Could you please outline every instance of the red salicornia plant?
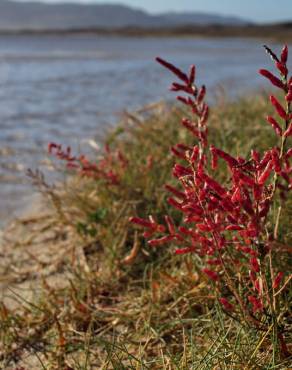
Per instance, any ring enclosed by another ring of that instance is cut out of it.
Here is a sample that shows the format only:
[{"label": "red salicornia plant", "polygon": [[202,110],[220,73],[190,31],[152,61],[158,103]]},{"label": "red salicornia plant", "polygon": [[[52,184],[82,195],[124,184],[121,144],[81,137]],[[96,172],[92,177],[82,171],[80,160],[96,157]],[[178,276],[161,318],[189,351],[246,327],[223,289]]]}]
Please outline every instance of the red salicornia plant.
[{"label": "red salicornia plant", "polygon": [[[120,181],[120,175],[128,165],[128,161],[122,152],[118,150],[113,152],[109,146],[105,146],[105,150],[103,155],[97,162],[93,162],[88,159],[85,155],[76,156],[72,155],[71,147],[68,147],[64,150],[60,144],[53,143],[49,143],[48,148],[48,153],[57,157],[57,158],[66,162],[67,169],[72,170],[76,172],[81,176],[89,178],[98,179],[104,180],[107,185],[119,185]],[[118,173],[117,169],[118,167],[120,171]]]},{"label": "red salicornia plant", "polygon": [[[165,216],[166,226],[158,224],[151,216],[147,220],[136,217],[131,218],[131,222],[143,226],[146,230],[144,236],[149,239],[149,244],[154,247],[170,241],[177,246],[175,254],[193,253],[199,258],[199,267],[206,276],[224,310],[227,314],[260,330],[272,332],[279,345],[282,355],[289,356],[285,340],[284,328],[282,324],[281,299],[291,277],[284,271],[276,270],[274,246],[277,242],[281,211],[291,186],[291,163],[292,149],[288,147],[288,139],[292,134],[292,115],[291,111],[292,91],[292,78],[288,76],[287,60],[288,56],[288,49],[285,45],[279,58],[267,47],[264,47],[272,59],[279,73],[279,77],[264,69],[258,71],[284,94],[285,105],[274,96],[269,97],[276,114],[267,117],[267,121],[273,128],[278,139],[278,144],[262,153],[254,149],[248,158],[235,157],[209,143],[207,124],[209,108],[204,101],[206,86],[199,88],[195,85],[195,67],[191,66],[188,75],[164,60],[157,58],[158,62],[175,74],[180,81],[172,84],[171,90],[182,93],[177,99],[189,108],[192,119],[182,119],[182,123],[198,141],[192,148],[180,143],[171,149],[180,160],[173,168],[173,174],[179,181],[178,189],[167,185],[170,195],[168,202],[182,213],[182,223],[177,227],[169,216]],[[219,176],[218,166],[219,160],[226,164],[227,172],[224,182],[218,180]],[[276,222],[271,222],[271,212],[276,210]]]}]

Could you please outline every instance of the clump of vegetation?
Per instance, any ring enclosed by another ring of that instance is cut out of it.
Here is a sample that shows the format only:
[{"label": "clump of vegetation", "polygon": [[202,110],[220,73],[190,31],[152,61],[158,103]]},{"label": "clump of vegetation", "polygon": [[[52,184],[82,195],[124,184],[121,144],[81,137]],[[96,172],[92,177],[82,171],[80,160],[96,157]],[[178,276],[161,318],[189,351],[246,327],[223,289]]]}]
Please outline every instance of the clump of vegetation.
[{"label": "clump of vegetation", "polygon": [[[285,203],[280,198],[272,205],[278,186],[285,193],[287,186],[279,181],[281,175],[278,165],[285,165],[287,131],[291,125],[291,111],[285,111],[286,127],[280,132],[274,120],[269,119],[277,135],[263,122],[267,113],[271,116],[273,109],[266,101],[266,96],[248,97],[233,103],[220,103],[212,109],[207,130],[208,108],[204,102],[205,88],[198,89],[194,86],[195,68],[187,75],[160,59],[163,64],[183,80],[183,84],[173,84],[173,90],[182,90],[191,95],[190,99],[180,98],[191,110],[162,105],[142,114],[128,114],[125,121],[105,137],[104,148],[95,160],[72,154],[70,149],[51,142],[48,151],[66,164],[66,180],[61,186],[50,186],[39,172],[29,172],[47,202],[48,212],[40,219],[22,220],[20,237],[8,239],[6,247],[21,250],[20,256],[1,266],[1,279],[9,281],[9,301],[5,295],[1,304],[0,359],[3,368],[86,369],[205,369],[216,368],[281,369],[289,366],[291,331],[289,312],[288,276],[279,276],[280,272],[288,272],[289,260],[291,199],[286,196]],[[261,72],[282,87],[288,97],[291,84],[284,75],[285,55],[283,50],[281,64],[282,81]],[[25,279],[39,288],[29,300],[17,289]],[[190,241],[190,232],[210,241],[201,252]],[[28,254],[30,265],[34,264],[34,271],[21,271],[21,253]],[[255,215],[262,211],[261,202],[269,199],[268,213],[255,224]],[[36,257],[40,247],[46,252],[52,248],[54,258]],[[236,242],[240,248],[226,251],[226,241]],[[208,209],[208,215],[196,214],[203,201]],[[260,167],[262,152],[271,153],[266,162]],[[223,247],[218,249],[211,243],[217,235]],[[170,169],[174,165],[174,173],[183,186],[176,190],[177,179],[172,176]],[[206,192],[199,199],[195,198],[192,189]],[[164,245],[165,241],[172,242],[179,254]],[[212,161],[209,165],[208,142],[214,144],[211,148]],[[146,229],[137,228],[129,223],[130,218]],[[267,180],[274,186],[276,191],[269,193]],[[159,236],[151,240],[149,245],[145,240],[155,233]],[[280,114],[279,102],[273,98],[273,104]],[[193,114],[198,115],[197,128],[193,124]],[[223,158],[228,164],[217,163],[217,157]],[[256,148],[251,159],[247,156],[252,148]],[[178,123],[182,115],[186,117],[181,127]],[[242,198],[230,199],[240,191]],[[217,219],[210,224],[210,213]],[[166,189],[174,195],[170,201]],[[175,164],[175,156],[179,157],[179,164]],[[277,150],[279,136],[282,144]],[[165,220],[169,233],[165,234]],[[195,140],[185,127],[195,135]],[[25,239],[23,229],[29,234]],[[17,304],[10,304],[13,297]],[[211,199],[214,207],[209,209]]]},{"label": "clump of vegetation", "polygon": [[[172,149],[174,153],[184,164],[177,163],[173,168],[173,174],[180,182],[180,188],[169,188],[171,196],[167,201],[184,216],[178,227],[167,214],[166,219],[167,229],[152,218],[146,219],[132,217],[131,222],[144,227],[147,231],[145,236],[149,238],[156,234],[148,243],[152,246],[159,246],[171,242],[177,245],[176,254],[193,253],[197,258],[197,266],[209,279],[211,283],[210,287],[226,313],[239,322],[255,327],[258,331],[271,332],[270,337],[275,353],[288,358],[290,354],[285,341],[285,321],[283,314],[288,308],[282,305],[283,296],[287,295],[285,290],[292,276],[286,273],[273,247],[286,242],[285,232],[279,235],[282,209],[286,209],[286,200],[292,185],[290,159],[292,155],[292,148],[288,148],[288,139],[292,134],[292,76],[289,80],[287,64],[288,46],[283,47],[280,59],[269,48],[265,46],[267,52],[277,67],[280,78],[263,68],[259,72],[284,93],[286,106],[284,107],[275,96],[271,95],[270,100],[276,112],[278,121],[271,115],[267,116],[267,121],[273,128],[278,141],[276,145],[260,153],[257,148],[253,149],[248,157],[234,156],[212,144],[208,147],[208,130],[207,126],[209,107],[204,101],[206,89],[203,85],[199,90],[195,84],[195,66],[191,66],[189,74],[184,73],[173,65],[159,58],[156,60],[176,75],[182,82],[172,84],[172,90],[187,94],[188,98],[179,94],[178,99],[190,109],[194,119],[182,118],[182,124],[198,139],[198,144],[192,147],[179,143]],[[219,159],[225,162],[226,168],[218,167]]]}]

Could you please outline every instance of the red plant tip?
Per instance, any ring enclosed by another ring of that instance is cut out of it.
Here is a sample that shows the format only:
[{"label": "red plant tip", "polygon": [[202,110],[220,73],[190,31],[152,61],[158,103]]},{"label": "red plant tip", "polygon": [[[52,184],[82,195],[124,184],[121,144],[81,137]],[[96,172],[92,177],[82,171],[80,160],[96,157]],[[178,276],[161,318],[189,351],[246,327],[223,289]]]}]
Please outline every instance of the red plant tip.
[{"label": "red plant tip", "polygon": [[269,79],[272,84],[277,87],[281,89],[285,88],[284,87],[284,85],[280,79],[279,79],[270,72],[268,70],[264,69],[260,69],[259,72],[261,75]]},{"label": "red plant tip", "polygon": [[291,122],[287,129],[284,133],[284,137],[288,137],[292,135],[292,122]]},{"label": "red plant tip", "polygon": [[48,144],[48,153],[51,154],[52,154],[53,150],[54,149],[58,149],[58,151],[61,147],[61,146],[55,143],[51,142]]},{"label": "red plant tip", "polygon": [[151,228],[153,227],[153,223],[151,223],[151,222],[138,217],[130,217],[129,220],[129,222],[142,226],[147,228]]},{"label": "red plant tip", "polygon": [[286,158],[289,159],[291,156],[292,158],[292,148],[288,149],[288,150],[286,154]]},{"label": "red plant tip", "polygon": [[252,271],[256,272],[256,273],[260,272],[260,266],[258,262],[257,258],[253,257],[250,260],[250,264]]},{"label": "red plant tip", "polygon": [[287,115],[285,110],[276,98],[272,95],[270,96],[270,100],[272,104],[276,110],[280,117],[286,120],[287,119]]},{"label": "red plant tip", "polygon": [[165,189],[172,193],[173,194],[178,198],[182,199],[186,199],[184,198],[186,197],[184,193],[178,190],[172,186],[167,184],[165,185]]},{"label": "red plant tip", "polygon": [[217,258],[218,259],[212,259],[207,261],[207,262],[209,265],[218,266],[222,265],[222,261],[221,260]]},{"label": "red plant tip", "polygon": [[286,65],[280,62],[276,62],[276,66],[277,68],[284,77],[286,78],[288,73],[288,69],[287,69]]},{"label": "red plant tip", "polygon": [[210,270],[206,268],[202,269],[202,271],[212,280],[216,282],[217,280],[218,282],[219,277],[217,273],[214,271]]},{"label": "red plant tip", "polygon": [[286,45],[285,44],[281,52],[281,61],[283,64],[287,64],[286,63],[288,59],[288,46]]},{"label": "red plant tip", "polygon": [[180,255],[186,254],[191,252],[195,251],[195,248],[193,247],[185,247],[187,248],[183,248],[177,249],[175,250],[175,254]]},{"label": "red plant tip", "polygon": [[182,204],[178,202],[174,199],[170,197],[170,198],[167,199],[167,202],[174,207],[181,211],[182,211]]},{"label": "red plant tip", "polygon": [[223,298],[219,298],[219,301],[224,307],[227,311],[233,311],[234,309],[234,307],[226,298],[222,297]]},{"label": "red plant tip", "polygon": [[279,174],[281,173],[281,164],[279,155],[278,151],[274,148],[272,151],[272,159],[273,167],[276,173]]},{"label": "red plant tip", "polygon": [[148,241],[148,244],[152,246],[158,246],[166,243],[173,240],[175,236],[174,235],[170,235],[168,236],[164,236],[160,238],[156,239],[155,239]]},{"label": "red plant tip", "polygon": [[257,298],[253,296],[248,296],[248,299],[249,301],[252,305],[253,313],[256,313],[258,311],[262,311],[263,307],[263,305],[261,301]]},{"label": "red plant tip", "polygon": [[253,283],[256,281],[256,275],[254,271],[249,271],[249,275],[250,279]]},{"label": "red plant tip", "polygon": [[191,65],[189,75],[189,84],[192,85],[194,83],[195,79],[195,74],[196,70],[195,65]]},{"label": "red plant tip", "polygon": [[237,225],[230,225],[226,226],[225,230],[230,231],[239,231],[243,229],[241,226]]},{"label": "red plant tip", "polygon": [[258,184],[263,186],[269,177],[271,173],[273,167],[273,163],[271,159],[267,164],[264,170],[261,174],[258,179]]},{"label": "red plant tip", "polygon": [[213,146],[211,149],[213,156],[215,154],[223,159],[227,163],[229,167],[234,167],[238,165],[239,164],[237,160],[233,157],[227,153],[222,150],[217,148]]},{"label": "red plant tip", "polygon": [[282,136],[282,130],[279,124],[273,117],[269,116],[268,115],[266,119],[268,123],[270,123],[274,130],[278,136]]},{"label": "red plant tip", "polygon": [[200,177],[205,183],[217,193],[221,196],[225,196],[226,195],[226,191],[218,182],[207,175],[205,174],[201,174]]},{"label": "red plant tip", "polygon": [[177,100],[181,102],[186,105],[190,105],[190,103],[189,99],[186,98],[181,96],[177,96]]},{"label": "red plant tip", "polygon": [[187,75],[179,69],[172,64],[159,57],[156,57],[156,61],[176,75],[176,76],[187,84],[189,84],[189,79]]},{"label": "red plant tip", "polygon": [[216,152],[216,149],[213,144],[210,146],[211,158],[211,166],[214,171],[217,168],[218,164],[218,156]]},{"label": "red plant tip", "polygon": [[235,203],[236,202],[241,202],[242,200],[241,192],[240,187],[236,187],[235,192],[234,190],[233,194],[231,198],[231,201]]},{"label": "red plant tip", "polygon": [[203,232],[207,232],[214,231],[211,229],[213,228],[208,225],[203,223],[198,223],[196,226],[198,230],[202,231]]},{"label": "red plant tip", "polygon": [[256,164],[258,164],[260,160],[260,153],[257,151],[253,149],[251,151],[251,156],[253,160],[254,160]]},{"label": "red plant tip", "polygon": [[279,286],[284,275],[284,273],[283,272],[279,272],[276,276],[273,282],[273,289],[277,289]]},{"label": "red plant tip", "polygon": [[202,85],[201,89],[199,90],[199,94],[197,100],[199,105],[203,100],[204,98],[206,93],[206,89],[205,85]]},{"label": "red plant tip", "polygon": [[290,87],[288,92],[286,96],[285,95],[285,99],[288,103],[292,102],[292,87]]},{"label": "red plant tip", "polygon": [[172,235],[176,234],[175,233],[175,226],[173,221],[171,217],[167,215],[165,217],[165,221],[167,225],[169,233]]}]

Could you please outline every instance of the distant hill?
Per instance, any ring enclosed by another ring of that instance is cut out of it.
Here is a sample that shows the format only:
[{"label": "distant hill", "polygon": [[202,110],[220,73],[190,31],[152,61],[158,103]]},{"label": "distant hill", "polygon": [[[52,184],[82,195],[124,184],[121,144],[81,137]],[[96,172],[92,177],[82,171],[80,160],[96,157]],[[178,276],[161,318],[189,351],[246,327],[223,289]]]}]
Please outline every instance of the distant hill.
[{"label": "distant hill", "polygon": [[56,4],[52,4],[37,2],[20,2],[9,0],[0,0],[0,30],[58,30],[90,28],[107,28],[138,27],[145,28],[160,27],[169,27],[189,25],[206,25],[210,24],[227,25],[243,25],[250,22],[239,18],[214,14],[190,12],[191,13],[168,13],[157,15],[152,15],[144,11],[117,4],[117,5],[62,3]]}]

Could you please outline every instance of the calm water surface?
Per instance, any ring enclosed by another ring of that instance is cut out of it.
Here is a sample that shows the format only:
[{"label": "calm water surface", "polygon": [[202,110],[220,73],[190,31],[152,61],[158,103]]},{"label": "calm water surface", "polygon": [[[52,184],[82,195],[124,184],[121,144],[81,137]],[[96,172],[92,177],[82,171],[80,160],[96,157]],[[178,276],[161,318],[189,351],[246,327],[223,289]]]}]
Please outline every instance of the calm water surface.
[{"label": "calm water surface", "polygon": [[263,84],[263,80],[256,73],[261,66],[270,66],[258,40],[232,39],[186,39],[166,38],[162,39],[148,38],[143,39],[129,38],[86,36],[73,36],[0,36],[0,223],[13,216],[16,210],[22,208],[33,193],[25,174],[27,168],[45,167],[46,151],[47,143],[51,141],[72,145],[76,149],[88,145],[88,141],[106,126],[116,121],[120,111],[135,109],[143,105],[163,99],[175,98],[167,90],[172,80],[172,76],[153,61],[157,54],[176,63],[183,68],[187,68],[192,63],[197,64],[199,81],[201,76],[208,88],[220,85],[224,86],[230,97],[255,89]]}]

